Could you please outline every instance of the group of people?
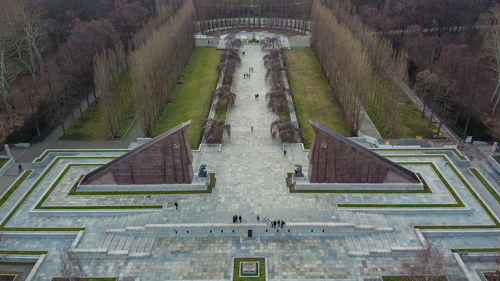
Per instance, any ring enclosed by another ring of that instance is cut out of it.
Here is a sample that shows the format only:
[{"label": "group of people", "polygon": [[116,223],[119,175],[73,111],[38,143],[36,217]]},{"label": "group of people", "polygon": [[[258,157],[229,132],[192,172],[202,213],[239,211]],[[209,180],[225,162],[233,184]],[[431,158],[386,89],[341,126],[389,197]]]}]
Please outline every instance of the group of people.
[{"label": "group of people", "polygon": [[243,222],[242,221],[242,216],[240,215],[234,215],[233,218],[233,223],[237,223],[239,219],[239,223]]},{"label": "group of people", "polygon": [[[265,218],[264,217],[264,222],[266,222],[273,228],[283,228],[285,225],[286,224],[284,220],[273,220],[271,221]],[[256,218],[257,222],[260,222],[260,218],[261,219],[259,215],[257,215]]]},{"label": "group of people", "polygon": [[250,72],[253,72],[253,67],[249,67],[249,72],[248,73],[244,73],[244,79],[250,79]]},{"label": "group of people", "polygon": [[272,221],[269,222],[269,223],[272,228],[283,228],[285,224],[285,221],[283,220],[277,220],[279,221],[274,220]]}]

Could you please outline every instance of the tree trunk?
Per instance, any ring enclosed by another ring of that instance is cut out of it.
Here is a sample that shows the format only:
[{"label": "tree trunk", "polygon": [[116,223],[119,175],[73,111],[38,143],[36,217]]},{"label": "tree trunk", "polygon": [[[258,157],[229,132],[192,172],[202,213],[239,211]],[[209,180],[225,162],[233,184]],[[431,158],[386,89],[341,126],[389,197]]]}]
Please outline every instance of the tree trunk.
[{"label": "tree trunk", "polygon": [[65,134],[66,136],[66,128],[65,130],[64,122],[61,122],[60,125],[64,136]]},{"label": "tree trunk", "polygon": [[471,115],[473,114],[469,113],[467,119],[466,124],[465,126],[463,135],[466,136],[467,134],[468,129],[471,117]]}]

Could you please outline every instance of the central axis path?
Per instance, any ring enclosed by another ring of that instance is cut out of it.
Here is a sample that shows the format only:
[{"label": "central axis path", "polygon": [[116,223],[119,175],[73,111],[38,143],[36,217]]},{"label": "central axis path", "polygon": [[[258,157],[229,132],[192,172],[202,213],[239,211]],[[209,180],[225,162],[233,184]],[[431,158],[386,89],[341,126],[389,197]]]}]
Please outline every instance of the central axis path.
[{"label": "central axis path", "polygon": [[[283,147],[280,141],[272,138],[270,132],[271,123],[279,117],[267,108],[265,96],[270,88],[270,83],[266,81],[265,76],[266,70],[263,59],[266,54],[258,45],[244,45],[240,52],[245,51],[246,55],[241,55],[241,63],[237,68],[233,81],[232,90],[236,95],[236,103],[228,112],[227,123],[231,125],[231,140],[225,139],[217,165],[217,186],[213,194],[217,202],[216,207],[217,222],[222,218],[229,223],[234,214],[242,215],[244,222],[255,222],[256,215],[273,219],[284,219],[290,221],[333,221],[337,220],[333,196],[301,195],[288,193],[285,181],[286,173],[295,170],[295,164],[307,165],[307,153],[303,152],[300,146],[289,146],[287,157],[283,156]],[[249,73],[251,78],[244,78],[244,73]],[[257,93],[259,98],[254,98]]]}]

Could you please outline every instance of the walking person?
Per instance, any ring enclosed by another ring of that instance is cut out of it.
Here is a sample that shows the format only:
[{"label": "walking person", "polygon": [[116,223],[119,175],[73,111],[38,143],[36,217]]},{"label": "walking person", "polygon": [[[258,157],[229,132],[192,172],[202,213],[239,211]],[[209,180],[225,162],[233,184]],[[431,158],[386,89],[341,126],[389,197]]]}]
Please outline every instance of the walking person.
[{"label": "walking person", "polygon": [[178,209],[178,204],[179,206],[178,202],[175,202],[174,204],[177,211]]},{"label": "walking person", "polygon": [[281,228],[283,228],[285,224],[285,223],[282,219],[281,224]]},{"label": "walking person", "polygon": [[278,228],[282,227],[281,226],[281,220],[278,220],[277,225]]},{"label": "walking person", "polygon": [[256,217],[257,222],[260,222],[260,216],[258,214]]},{"label": "walking person", "polygon": [[235,215],[233,215],[233,223],[236,223],[237,221],[237,216]]},{"label": "walking person", "polygon": [[284,158],[285,157],[287,156],[287,152],[286,149],[283,149]]},{"label": "walking person", "polygon": [[240,224],[242,221],[242,216],[240,214],[239,217],[238,216],[239,219]]},{"label": "walking person", "polygon": [[19,173],[21,173],[23,169],[21,164],[19,164],[18,169],[19,169]]},{"label": "walking person", "polygon": [[251,125],[251,131],[253,134],[254,129],[253,125],[252,127]]}]

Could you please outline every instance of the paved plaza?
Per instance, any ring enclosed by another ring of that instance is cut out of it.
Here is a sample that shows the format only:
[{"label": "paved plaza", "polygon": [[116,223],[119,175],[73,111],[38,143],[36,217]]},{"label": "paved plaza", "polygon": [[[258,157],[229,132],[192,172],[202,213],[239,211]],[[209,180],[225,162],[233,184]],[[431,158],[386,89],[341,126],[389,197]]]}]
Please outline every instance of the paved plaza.
[{"label": "paved plaza", "polygon": [[[78,274],[95,277],[118,277],[122,280],[229,280],[232,276],[232,259],[236,257],[267,257],[267,278],[274,280],[351,280],[378,279],[384,275],[404,275],[404,263],[419,262],[417,257],[428,242],[437,245],[445,265],[444,273],[451,280],[481,280],[481,272],[499,270],[500,224],[499,204],[459,158],[450,156],[455,150],[432,151],[423,149],[373,150],[410,170],[421,175],[430,190],[423,192],[335,192],[307,193],[291,192],[286,183],[287,173],[293,172],[297,163],[303,165],[305,175],[308,171],[308,151],[300,144],[284,144],[270,137],[270,124],[278,117],[267,108],[265,97],[270,85],[265,80],[264,53],[259,46],[245,45],[241,63],[235,74],[232,89],[237,96],[235,105],[228,112],[227,123],[231,124],[231,139],[225,137],[222,146],[200,146],[200,150],[192,152],[194,169],[205,163],[209,173],[215,173],[216,184],[211,193],[187,194],[156,193],[136,194],[80,194],[73,189],[80,177],[126,152],[117,150],[87,150],[50,151],[34,161],[33,170],[0,208],[2,259],[24,259],[36,262],[30,280],[47,280],[61,275],[63,251],[69,250],[77,256],[82,269]],[[287,221],[284,228],[273,229],[264,222],[264,218]],[[232,215],[242,215],[242,223],[232,224]],[[481,252],[465,251],[462,255],[453,251],[459,249],[481,249]],[[242,77],[253,66],[250,80]],[[499,183],[490,183],[493,189],[500,193]],[[175,201],[180,205],[177,211],[174,205]],[[249,238],[249,229],[254,234]]]}]

